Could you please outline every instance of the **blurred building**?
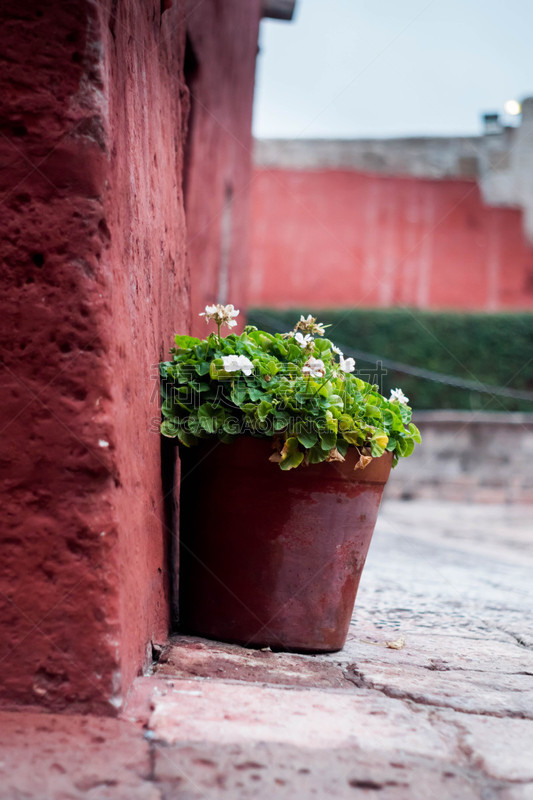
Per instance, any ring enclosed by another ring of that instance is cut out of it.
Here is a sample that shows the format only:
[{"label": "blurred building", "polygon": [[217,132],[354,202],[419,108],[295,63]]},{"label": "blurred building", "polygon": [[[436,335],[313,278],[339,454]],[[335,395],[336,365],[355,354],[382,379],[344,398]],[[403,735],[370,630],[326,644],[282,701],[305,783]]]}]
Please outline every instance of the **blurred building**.
[{"label": "blurred building", "polygon": [[476,137],[436,137],[358,140],[261,140],[256,142],[253,196],[252,263],[249,296],[250,305],[276,307],[395,306],[483,310],[533,308],[533,97],[524,100],[519,127],[504,126],[498,115],[485,115],[485,133]]}]

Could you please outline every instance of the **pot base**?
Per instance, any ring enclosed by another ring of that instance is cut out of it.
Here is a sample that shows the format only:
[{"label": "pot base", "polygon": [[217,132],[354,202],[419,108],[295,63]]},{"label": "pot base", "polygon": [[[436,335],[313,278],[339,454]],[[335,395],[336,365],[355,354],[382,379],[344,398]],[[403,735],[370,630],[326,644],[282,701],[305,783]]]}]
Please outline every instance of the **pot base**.
[{"label": "pot base", "polygon": [[390,472],[392,457],[389,453],[374,461],[364,470],[353,471],[357,453],[352,447],[345,462],[322,463],[285,472],[267,459],[272,451],[270,440],[242,437],[230,445],[210,441],[182,453],[180,573],[180,629],[197,635],[251,647],[307,653],[334,652],[344,647],[359,582],[371,539],[384,486]]}]

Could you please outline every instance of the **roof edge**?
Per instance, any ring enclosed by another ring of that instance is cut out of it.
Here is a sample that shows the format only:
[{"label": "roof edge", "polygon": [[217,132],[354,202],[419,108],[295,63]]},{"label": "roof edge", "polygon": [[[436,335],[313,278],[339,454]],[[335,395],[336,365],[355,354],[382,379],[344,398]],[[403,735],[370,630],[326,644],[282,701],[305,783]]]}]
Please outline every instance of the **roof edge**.
[{"label": "roof edge", "polygon": [[296,0],[262,0],[261,7],[261,14],[263,18],[267,18],[290,21],[293,17],[296,3]]}]

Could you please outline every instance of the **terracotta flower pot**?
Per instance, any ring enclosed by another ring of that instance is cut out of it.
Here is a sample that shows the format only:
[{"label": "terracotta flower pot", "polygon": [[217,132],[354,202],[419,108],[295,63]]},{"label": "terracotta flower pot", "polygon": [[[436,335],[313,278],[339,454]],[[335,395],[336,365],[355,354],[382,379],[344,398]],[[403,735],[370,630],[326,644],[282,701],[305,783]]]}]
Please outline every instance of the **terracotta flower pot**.
[{"label": "terracotta flower pot", "polygon": [[342,648],[346,638],[358,586],[372,536],[383,489],[390,473],[392,458],[388,453],[372,462],[365,470],[353,471],[357,453],[352,447],[345,462],[322,463],[285,472],[267,459],[272,451],[270,440],[242,436],[229,446],[213,441],[187,450],[181,449],[180,572],[180,626],[184,631],[230,642],[304,652],[334,651]]}]

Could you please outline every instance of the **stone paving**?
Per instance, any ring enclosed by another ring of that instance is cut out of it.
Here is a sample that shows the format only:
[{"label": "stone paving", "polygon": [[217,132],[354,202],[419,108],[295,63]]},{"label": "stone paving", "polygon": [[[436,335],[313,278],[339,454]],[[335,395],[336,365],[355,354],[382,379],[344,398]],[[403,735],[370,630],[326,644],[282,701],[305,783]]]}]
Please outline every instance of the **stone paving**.
[{"label": "stone paving", "polygon": [[116,800],[196,800],[202,798],[380,798],[384,800],[474,800],[533,800],[533,623],[530,604],[533,579],[533,524],[531,507],[388,501],[384,504],[366,565],[346,648],[337,654],[307,656],[246,649],[190,637],[174,637],[151,674],[137,680],[121,720],[9,713],[0,714],[0,798],[92,798]]}]

